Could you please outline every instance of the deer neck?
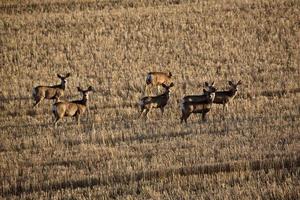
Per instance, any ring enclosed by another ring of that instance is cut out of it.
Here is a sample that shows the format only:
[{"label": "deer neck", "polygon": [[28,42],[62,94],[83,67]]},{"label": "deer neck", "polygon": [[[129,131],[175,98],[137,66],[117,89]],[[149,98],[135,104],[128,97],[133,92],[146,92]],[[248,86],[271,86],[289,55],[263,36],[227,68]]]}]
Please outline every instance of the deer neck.
[{"label": "deer neck", "polygon": [[168,91],[164,93],[160,96],[163,96],[167,98],[169,98],[169,91]]},{"label": "deer neck", "polygon": [[65,90],[65,82],[61,82],[61,84],[56,86],[59,88]]},{"label": "deer neck", "polygon": [[80,104],[85,105],[86,106],[88,102],[88,98],[84,96],[80,102]]},{"label": "deer neck", "polygon": [[232,89],[230,90],[229,91],[229,95],[230,97],[234,97],[236,94],[238,92]]}]

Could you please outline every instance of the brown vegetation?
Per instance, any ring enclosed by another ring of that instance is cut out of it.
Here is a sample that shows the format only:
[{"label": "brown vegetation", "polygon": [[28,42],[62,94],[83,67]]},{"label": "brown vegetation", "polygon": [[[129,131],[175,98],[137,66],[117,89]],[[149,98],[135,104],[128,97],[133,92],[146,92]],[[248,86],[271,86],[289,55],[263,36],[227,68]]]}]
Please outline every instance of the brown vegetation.
[{"label": "brown vegetation", "polygon": [[[300,65],[300,27],[299,22],[300,2],[296,0],[226,0],[197,1],[175,0],[134,1],[56,0],[4,1],[0,3],[1,56],[0,63],[0,198],[7,199],[225,199],[300,199],[299,163],[300,101],[299,85]],[[72,72],[72,78],[65,91],[64,99],[81,99],[75,88],[81,83],[94,86],[96,91],[90,98],[90,112],[82,115],[80,126],[74,124],[72,118],[64,118],[57,128],[53,127],[51,102],[47,101],[40,104],[38,109],[33,109],[32,89],[36,84],[45,85],[56,82],[55,73]],[[179,124],[180,112],[178,103],[185,95],[202,93],[202,83],[213,79],[219,91],[224,91],[228,80],[241,80],[243,84],[226,113],[226,118],[222,118],[223,108],[213,104],[206,121],[198,120],[199,116],[191,115],[188,125]],[[148,122],[144,123],[137,118],[137,104],[143,94],[145,85],[145,74],[149,71],[172,71],[174,85],[163,119],[160,112],[150,112]]]}]

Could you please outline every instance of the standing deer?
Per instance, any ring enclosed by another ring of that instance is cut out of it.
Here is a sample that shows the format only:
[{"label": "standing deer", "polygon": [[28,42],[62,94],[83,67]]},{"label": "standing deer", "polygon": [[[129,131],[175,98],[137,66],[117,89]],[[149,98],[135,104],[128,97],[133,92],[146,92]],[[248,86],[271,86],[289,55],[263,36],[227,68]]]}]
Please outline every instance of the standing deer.
[{"label": "standing deer", "polygon": [[216,104],[223,104],[223,113],[225,110],[225,106],[227,110],[228,108],[228,103],[233,100],[237,93],[238,89],[238,85],[241,85],[241,81],[240,80],[235,84],[234,82],[230,81],[228,81],[228,83],[230,87],[230,89],[225,91],[218,91],[215,93],[215,97],[213,103]]},{"label": "standing deer", "polygon": [[144,114],[147,120],[147,115],[149,111],[150,111],[154,108],[160,108],[162,114],[163,116],[164,111],[164,107],[165,107],[169,99],[170,92],[170,88],[174,86],[174,83],[172,83],[168,86],[163,83],[162,86],[164,87],[165,91],[163,94],[156,96],[150,96],[144,97],[141,99],[139,105],[140,103],[141,112],[140,117]]},{"label": "standing deer", "polygon": [[53,105],[52,110],[53,113],[55,117],[55,127],[56,127],[59,120],[61,120],[64,116],[75,117],[76,117],[77,121],[77,124],[80,125],[80,116],[85,112],[87,108],[88,98],[89,92],[93,91],[94,93],[94,90],[90,85],[87,90],[84,90],[79,87],[77,87],[78,91],[82,93],[83,96],[81,100],[77,100],[69,102],[58,102]]},{"label": "standing deer", "polygon": [[149,72],[147,75],[146,82],[146,86],[145,91],[148,91],[150,85],[158,87],[163,85],[161,84],[169,85],[171,82],[172,73],[171,72],[165,73],[167,72]]},{"label": "standing deer", "polygon": [[36,103],[32,106],[35,107],[43,100],[46,99],[55,99],[58,101],[64,94],[64,93],[66,86],[67,79],[70,75],[70,73],[67,73],[66,76],[63,76],[59,74],[57,74],[58,78],[61,80],[61,84],[52,86],[38,86],[33,89],[33,98],[35,102]]},{"label": "standing deer", "polygon": [[216,88],[214,86],[213,87],[214,83],[213,81],[212,84],[208,84],[206,81],[205,84],[206,88],[202,91],[204,91],[204,95],[190,96],[185,96],[182,101],[181,106],[182,115],[181,118],[181,124],[184,120],[187,124],[187,120],[192,113],[201,113],[202,115],[202,120],[204,121],[206,120],[205,115],[210,111],[213,101],[215,97]]}]

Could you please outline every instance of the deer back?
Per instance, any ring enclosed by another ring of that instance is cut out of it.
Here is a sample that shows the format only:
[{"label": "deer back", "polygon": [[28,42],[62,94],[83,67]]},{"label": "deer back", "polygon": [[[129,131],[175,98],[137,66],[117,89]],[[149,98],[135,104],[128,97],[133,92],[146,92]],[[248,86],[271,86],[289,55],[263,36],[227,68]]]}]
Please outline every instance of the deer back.
[{"label": "deer back", "polygon": [[212,105],[211,102],[207,101],[207,103],[201,102],[203,103],[192,103],[194,102],[190,103],[189,101],[188,106],[191,113],[202,113],[210,111]]},{"label": "deer back", "polygon": [[170,73],[160,72],[150,72],[149,74],[148,72],[146,83],[147,81],[147,84],[159,85],[163,84],[167,84],[169,83],[171,78]]},{"label": "deer back", "polygon": [[182,98],[183,102],[190,102],[192,101],[197,102],[206,101],[208,97],[206,96],[208,95],[189,95]]},{"label": "deer back", "polygon": [[219,91],[215,93],[214,103],[220,103],[220,104],[229,102],[230,99],[234,98],[235,94],[233,91]]},{"label": "deer back", "polygon": [[168,100],[168,96],[167,94],[163,94],[163,95],[156,96],[144,97],[141,99],[140,105],[144,107],[152,108],[156,108],[162,106],[162,105],[166,105]]},{"label": "deer back", "polygon": [[54,104],[54,110],[58,115],[62,117],[65,116],[73,116],[77,113],[79,108],[77,104],[76,103],[68,102],[58,102]]},{"label": "deer back", "polygon": [[59,98],[63,96],[64,94],[64,89],[63,89],[59,87],[46,87],[45,90],[45,98],[48,99]]}]

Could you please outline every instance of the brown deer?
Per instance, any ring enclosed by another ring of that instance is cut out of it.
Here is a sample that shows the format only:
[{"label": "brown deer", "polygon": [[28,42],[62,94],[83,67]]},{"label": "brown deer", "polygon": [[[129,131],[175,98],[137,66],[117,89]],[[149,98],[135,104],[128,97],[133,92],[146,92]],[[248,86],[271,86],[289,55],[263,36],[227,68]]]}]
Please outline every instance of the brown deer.
[{"label": "brown deer", "polygon": [[155,86],[158,87],[163,85],[161,84],[169,85],[171,82],[172,73],[171,72],[165,73],[167,72],[149,72],[147,75],[146,82],[146,86],[145,91],[148,91],[150,84],[151,86]]},{"label": "brown deer", "polygon": [[242,84],[240,80],[235,84],[233,81],[228,81],[228,83],[230,87],[230,89],[225,91],[218,91],[215,93],[215,97],[213,103],[216,104],[223,104],[223,112],[225,111],[225,107],[228,108],[228,103],[233,100],[236,95],[238,91],[238,85],[240,85]]},{"label": "brown deer", "polygon": [[80,116],[86,111],[88,104],[87,106],[88,100],[88,96],[89,92],[94,91],[93,87],[89,86],[87,90],[84,90],[79,87],[77,87],[78,91],[82,93],[83,96],[81,100],[77,100],[69,102],[57,102],[53,105],[52,110],[53,113],[55,117],[55,128],[57,125],[58,121],[62,119],[64,116],[75,117],[76,117],[77,121],[77,124],[80,125]]},{"label": "brown deer", "polygon": [[42,100],[47,99],[54,99],[59,100],[64,94],[64,93],[66,86],[67,79],[70,75],[70,73],[67,73],[66,76],[63,76],[59,74],[57,74],[58,78],[61,80],[61,84],[52,86],[38,86],[33,89],[33,98],[35,102],[33,106],[34,107],[36,107]]},{"label": "brown deer", "polygon": [[141,112],[140,117],[142,117],[143,113],[146,118],[144,119],[147,119],[147,115],[149,111],[150,111],[154,108],[160,108],[160,109],[163,116],[164,111],[164,107],[166,106],[169,99],[170,92],[170,88],[174,86],[174,83],[170,83],[170,85],[165,85],[163,82],[162,86],[165,88],[165,92],[163,94],[156,96],[150,96],[144,97],[141,99],[139,105],[140,103]]},{"label": "brown deer", "polygon": [[213,101],[215,97],[216,88],[214,86],[213,87],[214,83],[213,81],[212,84],[208,84],[206,81],[205,84],[206,88],[202,91],[204,91],[204,95],[190,96],[185,96],[182,101],[180,106],[181,108],[182,113],[181,120],[181,124],[184,120],[187,124],[187,120],[192,113],[201,113],[202,115],[202,120],[206,122],[206,114],[210,111]]}]

